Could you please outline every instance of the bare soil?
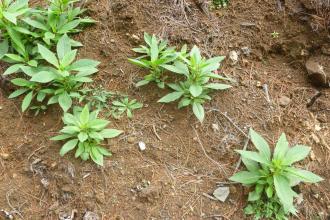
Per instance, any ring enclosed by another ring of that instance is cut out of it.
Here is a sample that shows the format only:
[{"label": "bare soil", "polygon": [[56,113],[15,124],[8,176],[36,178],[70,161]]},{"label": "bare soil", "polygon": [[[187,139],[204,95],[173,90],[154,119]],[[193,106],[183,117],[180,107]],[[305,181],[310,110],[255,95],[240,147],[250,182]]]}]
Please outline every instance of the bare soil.
[{"label": "bare soil", "polygon": [[[99,22],[76,36],[84,45],[79,52],[79,57],[90,58],[102,61],[99,74],[95,77],[95,85],[101,85],[110,90],[126,93],[144,103],[143,109],[135,112],[134,119],[112,120],[112,127],[124,130],[125,134],[108,142],[106,146],[113,152],[113,156],[106,159],[104,168],[98,167],[93,163],[76,160],[71,153],[62,158],[59,154],[60,143],[48,141],[61,127],[61,111],[54,107],[38,117],[20,112],[20,100],[8,100],[6,91],[0,92],[0,210],[17,211],[16,219],[57,219],[64,214],[76,213],[76,219],[81,219],[88,210],[105,219],[248,219],[243,213],[248,191],[239,185],[229,183],[230,195],[226,202],[215,201],[204,195],[211,194],[219,185],[228,183],[228,178],[234,173],[239,157],[233,150],[243,148],[249,126],[253,127],[273,144],[282,132],[286,133],[291,144],[303,143],[312,147],[312,155],[299,165],[325,178],[324,182],[312,185],[302,184],[296,190],[303,195],[303,201],[298,205],[299,213],[296,219],[330,219],[330,168],[329,164],[330,142],[330,89],[314,87],[308,79],[304,65],[308,57],[321,53],[321,47],[329,47],[329,35],[325,30],[315,29],[301,2],[295,0],[280,4],[272,0],[232,0],[229,8],[207,11],[205,5],[189,0],[111,0],[94,0],[87,3],[88,14]],[[221,72],[237,81],[232,89],[214,94],[214,99],[207,105],[206,118],[203,124],[198,123],[190,109],[177,110],[176,104],[162,105],[156,102],[165,92],[152,85],[137,89],[134,85],[146,72],[128,63],[126,58],[136,56],[130,49],[142,43],[143,32],[153,33],[168,40],[173,45],[198,45],[206,56],[227,55],[233,50],[240,52],[238,64],[232,65],[229,59],[224,62]],[[147,150],[140,152],[137,144],[140,140],[146,143]],[[250,54],[243,54],[242,47],[248,47]],[[271,35],[274,31],[280,33],[276,39]],[[269,100],[263,86],[268,86]]]}]

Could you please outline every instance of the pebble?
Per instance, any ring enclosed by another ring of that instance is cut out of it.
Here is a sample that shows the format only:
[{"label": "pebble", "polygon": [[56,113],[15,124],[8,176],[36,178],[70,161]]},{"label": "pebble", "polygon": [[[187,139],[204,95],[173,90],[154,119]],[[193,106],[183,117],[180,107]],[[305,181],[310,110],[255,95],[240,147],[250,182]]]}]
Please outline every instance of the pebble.
[{"label": "pebble", "polygon": [[305,66],[307,70],[309,79],[310,79],[313,84],[317,86],[324,86],[329,87],[330,81],[330,73],[326,72],[324,66],[321,65],[316,59],[317,58],[311,58],[306,62]]},{"label": "pebble", "polygon": [[136,138],[132,136],[131,136],[127,138],[127,142],[132,144],[133,143],[137,142],[136,141]]},{"label": "pebble", "polygon": [[291,103],[291,99],[289,97],[285,96],[281,96],[278,101],[279,101],[279,105],[283,107],[284,107],[290,104]]},{"label": "pebble", "polygon": [[146,148],[146,144],[144,142],[140,141],[141,142],[138,142],[139,149],[140,151],[144,151]]},{"label": "pebble", "polygon": [[229,57],[231,61],[231,65],[235,65],[238,61],[238,53],[237,52],[233,50],[234,51],[230,51],[229,56]]},{"label": "pebble", "polygon": [[11,156],[7,153],[0,153],[0,157],[5,160],[6,160]]}]

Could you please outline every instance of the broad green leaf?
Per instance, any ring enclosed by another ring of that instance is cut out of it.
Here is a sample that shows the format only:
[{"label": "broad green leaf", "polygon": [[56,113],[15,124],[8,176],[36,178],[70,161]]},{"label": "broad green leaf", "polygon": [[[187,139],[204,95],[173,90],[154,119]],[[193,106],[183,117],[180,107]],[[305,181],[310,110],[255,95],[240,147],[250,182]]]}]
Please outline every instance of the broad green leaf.
[{"label": "broad green leaf", "polygon": [[144,80],[140,80],[142,81],[137,82],[135,86],[138,87],[143,86],[149,83],[151,81]]},{"label": "broad green leaf", "polygon": [[110,152],[106,149],[102,147],[97,147],[98,151],[103,155],[107,156],[111,156],[112,155],[111,152]]},{"label": "broad green leaf", "polygon": [[22,55],[23,54],[25,53],[25,48],[21,39],[21,38],[20,34],[9,26],[7,24],[6,28],[9,35],[11,39],[17,47]]},{"label": "broad green leaf", "polygon": [[60,130],[61,133],[70,134],[70,135],[75,134],[79,132],[80,132],[80,128],[76,126],[65,126],[64,128]]},{"label": "broad green leaf", "polygon": [[180,74],[183,74],[187,76],[189,75],[189,70],[187,66],[187,65],[182,62],[177,61],[177,62],[174,63],[174,65],[165,65],[167,64],[161,65],[161,66],[166,69],[172,72]]},{"label": "broad green leaf", "polygon": [[80,114],[79,118],[81,123],[84,124],[88,123],[88,122],[90,118],[89,114],[89,110],[88,105],[85,105],[81,113]]},{"label": "broad green leaf", "polygon": [[148,68],[149,68],[149,65],[142,61],[136,59],[132,59],[130,58],[127,60],[131,63],[141,67]]},{"label": "broad green leaf", "polygon": [[7,55],[9,48],[8,41],[9,40],[5,39],[0,43],[0,59],[2,59],[5,55],[6,53]]},{"label": "broad green leaf", "polygon": [[22,107],[21,105],[22,111],[23,113],[29,106],[32,100],[33,96],[33,91],[32,91],[28,93],[25,97],[22,102]]},{"label": "broad green leaf", "polygon": [[[84,70],[89,69],[93,67],[93,68],[97,67],[100,63],[101,62],[89,59],[82,59],[75,61],[71,66],[70,64],[69,70],[80,71],[86,71]],[[64,54],[63,55],[64,57]]]},{"label": "broad green leaf", "polygon": [[211,84],[207,84],[205,87],[210,89],[219,90],[225,90],[232,87],[232,86],[224,84],[216,83],[209,83]]},{"label": "broad green leaf", "polygon": [[232,181],[241,183],[246,185],[256,183],[260,178],[260,174],[257,172],[242,171],[235,174],[231,177],[228,179]]},{"label": "broad green leaf", "polygon": [[62,67],[66,67],[71,64],[74,60],[76,56],[77,50],[73,50],[65,54],[61,61],[60,60],[60,64]]},{"label": "broad green leaf", "polygon": [[61,94],[58,97],[58,102],[61,107],[65,113],[66,111],[67,113],[67,110],[71,108],[72,104],[72,100],[70,96],[69,96],[67,92],[65,92]]},{"label": "broad green leaf", "polygon": [[72,137],[72,135],[64,134],[60,134],[62,135],[53,136],[55,137],[50,138],[50,140],[54,141],[58,141],[67,139]]},{"label": "broad green leaf", "polygon": [[150,51],[150,55],[151,61],[152,62],[156,61],[158,58],[159,51],[158,48],[158,44],[157,39],[155,35],[153,35],[151,39]]},{"label": "broad green leaf", "polygon": [[249,159],[245,157],[242,157],[242,161],[243,163],[249,171],[253,172],[254,171],[258,171],[260,168],[257,162]]},{"label": "broad green leaf", "polygon": [[185,92],[174,92],[170,93],[158,100],[158,102],[164,103],[168,103],[176,100],[180,98],[184,93]]},{"label": "broad green leaf", "polygon": [[274,150],[274,159],[281,160],[282,160],[289,149],[289,144],[286,137],[285,133],[282,133],[280,137],[277,142],[276,146]]},{"label": "broad green leaf", "polygon": [[13,65],[12,65],[8,68],[7,69],[3,74],[4,75],[9,75],[18,71],[18,69],[19,71],[21,67],[25,65],[21,64],[15,64]]},{"label": "broad green leaf", "polygon": [[75,153],[75,158],[78,158],[80,155],[81,157],[81,155],[84,151],[85,150],[84,145],[83,143],[79,143],[78,146],[78,147]]},{"label": "broad green leaf", "polygon": [[101,166],[103,166],[103,156],[98,150],[96,147],[92,147],[91,152],[91,154],[90,154],[93,161],[97,164]]},{"label": "broad green leaf", "polygon": [[268,198],[272,198],[273,196],[274,190],[273,192],[273,187],[272,186],[268,186],[266,189],[266,194]]},{"label": "broad green leaf", "polygon": [[288,150],[283,160],[283,165],[290,165],[301,160],[302,160],[307,157],[309,153],[311,148],[303,145],[296,145]]},{"label": "broad green leaf", "polygon": [[301,181],[303,181],[309,183],[316,183],[321,181],[324,179],[319,176],[309,171],[295,168],[291,167],[287,167],[289,168],[286,168],[286,171],[295,176]]},{"label": "broad green leaf", "polygon": [[64,113],[63,117],[62,118],[62,119],[64,123],[69,125],[70,124],[76,124],[77,120],[76,120],[75,116],[69,113]]},{"label": "broad green leaf", "polygon": [[87,140],[88,138],[88,137],[87,133],[83,132],[81,132],[78,134],[78,138],[80,142],[83,142]]},{"label": "broad green leaf", "polygon": [[70,38],[69,38],[66,34],[62,36],[59,40],[57,44],[56,51],[57,49],[57,55],[60,60],[62,60],[66,53],[67,55],[71,50]]},{"label": "broad green leaf", "polygon": [[71,140],[65,143],[62,147],[60,151],[60,155],[63,156],[68,152],[75,148],[75,147],[77,144],[78,143],[78,139],[74,139],[72,140]]},{"label": "broad green leaf", "polygon": [[31,19],[27,17],[28,18],[24,18],[23,21],[31,26],[36,28],[39,29],[46,31],[48,31],[48,29],[46,25],[38,21],[34,20]]},{"label": "broad green leaf", "polygon": [[123,131],[115,129],[105,129],[100,132],[100,133],[103,137],[104,138],[112,138],[116,137],[121,134],[123,133]]},{"label": "broad green leaf", "polygon": [[248,201],[256,201],[260,199],[261,198],[261,194],[259,191],[259,193],[255,191],[253,191],[249,193],[248,196]]},{"label": "broad green leaf", "polygon": [[192,84],[189,88],[189,90],[191,94],[193,97],[197,97],[202,94],[203,90],[202,86],[194,84]]},{"label": "broad green leaf", "polygon": [[283,176],[279,175],[275,175],[274,178],[274,183],[276,194],[278,197],[280,201],[283,206],[285,212],[291,212],[295,210],[293,204],[293,197],[295,194],[290,187],[288,179]]},{"label": "broad green leaf", "polygon": [[20,78],[16,78],[12,80],[11,79],[11,83],[12,83],[17,86],[23,86],[21,87],[27,86],[31,83],[25,79]]},{"label": "broad green leaf", "polygon": [[16,25],[17,23],[17,21],[16,17],[18,17],[13,13],[9,13],[11,12],[4,11],[3,13],[2,11],[2,15],[8,20]]},{"label": "broad green leaf", "polygon": [[74,30],[80,23],[80,21],[78,20],[73,20],[73,21],[66,23],[61,27],[60,28],[58,32],[60,34],[70,33],[70,32],[74,31]]},{"label": "broad green leaf", "polygon": [[21,95],[27,91],[29,90],[27,89],[19,89],[10,94],[8,98],[13,98],[17,97]]},{"label": "broad green leaf", "polygon": [[53,81],[56,77],[56,76],[53,72],[47,71],[42,71],[40,72],[39,72],[32,76],[33,77],[29,80],[36,82],[43,83],[47,83]]},{"label": "broad green leaf", "polygon": [[269,146],[265,139],[251,128],[250,131],[250,136],[251,140],[256,148],[257,148],[262,156],[268,161],[270,161],[271,157],[271,154]]},{"label": "broad green leaf", "polygon": [[55,55],[55,54],[45,47],[43,45],[39,44],[38,44],[38,50],[43,59],[44,59],[51,64],[58,68],[59,68],[59,64],[57,59]]},{"label": "broad green leaf", "polygon": [[109,121],[101,119],[95,119],[91,121],[90,121],[88,125],[91,128],[96,130],[100,130],[105,128],[109,123]]},{"label": "broad green leaf", "polygon": [[202,122],[204,118],[205,112],[204,114],[204,109],[202,105],[202,104],[194,102],[192,106],[193,112],[200,122]]},{"label": "broad green leaf", "polygon": [[258,162],[262,164],[270,165],[270,161],[263,157],[263,156],[256,152],[250,151],[236,150],[237,152],[241,154],[241,156],[247,159]]},{"label": "broad green leaf", "polygon": [[14,54],[5,54],[5,56],[16,62],[23,62],[24,63],[25,62],[24,58],[18,55]]}]

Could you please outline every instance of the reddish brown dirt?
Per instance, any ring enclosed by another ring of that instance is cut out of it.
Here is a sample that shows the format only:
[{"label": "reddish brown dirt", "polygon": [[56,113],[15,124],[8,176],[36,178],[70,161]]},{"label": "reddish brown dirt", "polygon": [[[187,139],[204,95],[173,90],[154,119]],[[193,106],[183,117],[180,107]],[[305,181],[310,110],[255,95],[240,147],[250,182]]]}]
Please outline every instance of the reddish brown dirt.
[{"label": "reddish brown dirt", "polygon": [[[282,132],[286,132],[291,144],[302,143],[312,147],[312,155],[299,165],[324,177],[325,181],[314,185],[301,184],[298,190],[303,194],[304,201],[298,206],[299,212],[298,219],[329,219],[330,199],[329,145],[330,89],[316,89],[308,82],[303,64],[309,54],[318,53],[322,44],[327,44],[325,34],[313,32],[306,21],[302,22],[301,17],[296,14],[299,8],[297,1],[291,1],[281,12],[273,0],[255,0],[231,1],[230,8],[212,11],[207,16],[195,2],[186,0],[166,0],[119,1],[96,0],[86,5],[91,16],[100,22],[90,27],[76,37],[85,45],[80,50],[80,57],[97,59],[102,62],[95,84],[100,84],[113,91],[118,90],[129,94],[144,103],[144,108],[136,112],[133,120],[113,120],[112,126],[126,131],[121,137],[108,142],[107,146],[113,152],[113,156],[107,159],[103,168],[76,159],[70,154],[62,158],[58,154],[61,144],[48,141],[61,127],[60,110],[52,107],[43,115],[35,117],[19,112],[20,100],[8,100],[2,91],[0,98],[0,175],[0,208],[9,211],[15,209],[26,219],[57,219],[61,212],[77,211],[77,219],[81,219],[86,211],[92,211],[107,219],[244,219],[243,208],[246,203],[246,191],[240,185],[230,185],[230,196],[226,202],[213,201],[203,195],[212,193],[220,182],[228,182],[227,178],[232,175],[239,157],[233,150],[242,148],[245,138],[235,126],[247,133],[249,127],[253,127],[273,144]],[[230,91],[215,93],[213,101],[207,105],[206,121],[200,126],[189,109],[177,110],[175,105],[162,105],[156,102],[167,91],[161,91],[152,85],[137,89],[133,85],[146,72],[126,62],[128,57],[134,56],[130,49],[143,42],[132,35],[142,38],[144,31],[166,38],[174,45],[198,45],[206,56],[223,55],[246,46],[252,50],[250,55],[240,55],[240,62],[233,67],[228,60],[220,71],[238,81]],[[278,104],[281,96],[288,96],[292,101],[283,107]],[[139,152],[137,141],[145,141],[147,151]],[[270,104],[266,99],[262,84],[268,84]],[[319,90],[322,94],[314,102],[310,101]],[[278,39],[271,36],[274,31],[279,33]],[[212,124],[218,124],[219,130],[212,129]]]}]

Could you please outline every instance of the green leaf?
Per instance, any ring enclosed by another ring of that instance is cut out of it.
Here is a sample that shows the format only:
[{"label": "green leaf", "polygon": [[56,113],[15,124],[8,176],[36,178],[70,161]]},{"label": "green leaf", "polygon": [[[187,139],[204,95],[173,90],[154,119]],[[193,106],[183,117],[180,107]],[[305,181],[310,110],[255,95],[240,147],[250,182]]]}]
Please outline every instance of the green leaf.
[{"label": "green leaf", "polygon": [[83,155],[81,154],[85,151],[84,144],[83,143],[79,143],[78,146],[78,147],[75,153],[75,158],[77,158],[81,155]]},{"label": "green leaf", "polygon": [[65,92],[61,94],[58,97],[58,102],[61,107],[65,113],[66,111],[67,113],[67,110],[71,108],[72,104],[72,100],[70,96],[69,96],[67,92]]},{"label": "green leaf", "polygon": [[14,43],[15,44],[17,45],[17,49],[18,48],[20,53],[23,54],[25,53],[25,48],[21,39],[21,38],[20,34],[9,26],[6,26],[7,31],[11,39]]},{"label": "green leaf", "polygon": [[172,72],[180,74],[189,75],[189,70],[187,66],[187,65],[182,62],[177,61],[177,62],[174,63],[174,65],[165,65],[167,64],[161,65],[161,66],[166,69]]},{"label": "green leaf", "polygon": [[282,160],[289,149],[289,144],[286,137],[285,133],[282,133],[280,137],[277,142],[276,146],[274,150],[274,159],[281,160]]},{"label": "green leaf", "polygon": [[61,133],[70,134],[70,135],[75,134],[79,132],[80,132],[80,128],[76,126],[65,126],[64,128],[60,130]]},{"label": "green leaf", "polygon": [[109,123],[109,121],[101,119],[95,119],[91,121],[90,121],[88,125],[91,128],[96,130],[100,130],[105,128]]},{"label": "green leaf", "polygon": [[155,35],[153,35],[151,39],[150,52],[151,62],[153,62],[157,60],[158,58],[158,52],[159,54],[158,45],[157,39]]},{"label": "green leaf", "polygon": [[78,143],[78,139],[74,139],[72,140],[71,140],[65,143],[62,147],[60,151],[60,155],[63,156],[68,152],[75,148],[75,147],[77,144]]},{"label": "green leaf", "polygon": [[135,86],[138,87],[143,86],[149,83],[151,81],[146,80],[142,80],[138,82],[138,84],[137,82]]},{"label": "green leaf", "polygon": [[58,68],[59,68],[59,64],[57,59],[55,55],[55,54],[45,47],[43,45],[39,44],[38,44],[38,50],[43,59],[44,59],[51,64]]},{"label": "green leaf", "polygon": [[103,155],[107,156],[111,156],[112,155],[111,152],[110,152],[106,149],[101,147],[97,147],[98,151]]},{"label": "green leaf", "polygon": [[248,201],[256,201],[260,199],[261,197],[261,193],[255,192],[257,191],[253,191],[249,193],[248,196]]},{"label": "green leaf", "polygon": [[101,131],[100,134],[101,134],[103,138],[113,138],[118,136],[123,133],[123,131],[115,129],[105,129]]},{"label": "green leaf", "polygon": [[46,25],[38,21],[34,20],[31,19],[27,17],[27,18],[22,19],[23,21],[31,26],[36,28],[39,29],[46,31],[48,31],[48,29]]},{"label": "green leaf", "polygon": [[10,94],[8,98],[13,98],[17,97],[21,95],[27,91],[29,90],[27,89],[19,89]]},{"label": "green leaf", "polygon": [[24,63],[25,62],[24,58],[18,55],[14,54],[5,54],[5,56],[6,56],[12,60],[16,62],[23,62]]},{"label": "green leaf", "polygon": [[241,154],[241,156],[247,159],[258,162],[262,164],[270,165],[270,161],[269,161],[261,155],[259,153],[251,151],[236,150],[237,152]]},{"label": "green leaf", "polygon": [[[75,61],[69,68],[70,70],[79,71],[86,71],[84,70],[89,69],[93,67],[95,68],[96,67],[101,63],[99,62],[94,60],[88,59],[82,59]],[[64,57],[64,54],[63,55]]]},{"label": "green leaf", "polygon": [[302,160],[307,157],[309,153],[311,148],[303,145],[296,145],[288,150],[283,160],[283,165],[291,165],[296,162]]},{"label": "green leaf", "polygon": [[158,102],[164,103],[168,103],[176,100],[180,98],[184,93],[185,92],[174,92],[170,93],[158,100]]},{"label": "green leaf", "polygon": [[3,74],[4,75],[9,75],[16,72],[23,66],[25,65],[19,64],[15,64],[13,65],[8,68],[7,69]]},{"label": "green leaf", "polygon": [[80,142],[83,142],[87,140],[88,138],[88,137],[87,133],[83,132],[81,132],[78,134],[78,138]]},{"label": "green leaf", "polygon": [[42,71],[40,72],[39,72],[33,75],[31,79],[29,80],[32,81],[42,83],[48,83],[52,81],[56,78],[56,76],[53,72],[47,71]]},{"label": "green leaf", "polygon": [[205,112],[204,114],[204,109],[202,105],[202,104],[194,102],[192,106],[193,112],[200,122],[202,122],[204,118]]},{"label": "green leaf", "polygon": [[279,175],[274,175],[274,183],[276,194],[278,197],[280,201],[283,206],[285,212],[289,212],[288,211],[292,212],[295,210],[293,204],[293,197],[295,194],[290,187],[288,179],[283,176]]},{"label": "green leaf", "polygon": [[73,21],[66,23],[61,27],[60,28],[58,32],[59,34],[63,34],[68,33],[74,31],[74,30],[80,23],[80,21],[78,20],[73,20]]},{"label": "green leaf", "polygon": [[131,63],[136,65],[140,67],[149,68],[149,65],[139,60],[135,59],[128,58],[130,59],[127,60]]},{"label": "green leaf", "polygon": [[203,90],[202,86],[194,84],[192,84],[189,88],[189,90],[191,94],[193,97],[197,97],[202,94]]},{"label": "green leaf", "polygon": [[256,148],[259,150],[261,155],[268,161],[270,161],[271,155],[270,149],[268,144],[265,139],[251,128],[250,130],[250,134],[251,140]]},{"label": "green leaf", "polygon": [[77,120],[76,120],[75,116],[71,115],[73,114],[68,113],[64,113],[63,117],[62,118],[63,122],[66,124],[76,124]]},{"label": "green leaf", "polygon": [[80,114],[79,118],[81,123],[84,124],[88,123],[88,122],[90,118],[89,114],[89,110],[88,105],[85,105],[81,113]]},{"label": "green leaf", "polygon": [[211,84],[207,84],[205,87],[210,89],[219,90],[225,90],[232,87],[232,86],[224,84],[216,83],[209,83]]},{"label": "green leaf", "polygon": [[303,181],[309,183],[316,183],[321,181],[324,179],[319,176],[309,171],[295,168],[291,167],[287,167],[289,168],[286,168],[286,171],[295,176],[301,181]]},{"label": "green leaf", "polygon": [[62,60],[65,55],[71,51],[71,48],[70,39],[66,34],[62,36],[59,40],[57,44],[56,51],[57,49],[57,55],[60,60]]},{"label": "green leaf", "polygon": [[64,140],[72,137],[72,135],[64,134],[60,134],[62,135],[53,136],[55,137],[50,138],[50,140],[55,141]]},{"label": "green leaf", "polygon": [[33,96],[33,91],[32,91],[28,93],[25,97],[22,102],[22,107],[21,105],[22,111],[23,113],[29,106],[32,100]]},{"label": "green leaf", "polygon": [[61,61],[60,62],[60,63],[62,67],[66,67],[71,64],[74,60],[76,56],[77,50],[73,50],[65,54]]},{"label": "green leaf", "polygon": [[260,174],[257,172],[242,171],[235,174],[231,177],[228,179],[235,182],[237,182],[248,185],[248,184],[252,184],[257,182],[260,178]]},{"label": "green leaf", "polygon": [[8,41],[9,40],[5,39],[0,43],[0,59],[2,59],[5,55],[6,53],[7,55],[9,48]]},{"label": "green leaf", "polygon": [[266,189],[266,194],[268,198],[272,198],[273,196],[273,192],[274,194],[273,189],[273,187],[272,186],[268,186]]},{"label": "green leaf", "polygon": [[254,171],[258,171],[260,168],[257,162],[249,159],[245,157],[242,157],[242,161],[243,163],[249,171],[253,172]]},{"label": "green leaf", "polygon": [[20,78],[16,78],[12,80],[11,79],[11,83],[12,83],[17,86],[23,86],[21,87],[27,86],[31,83],[25,79]]},{"label": "green leaf", "polygon": [[17,24],[17,20],[16,18],[17,16],[13,13],[11,13],[7,11],[3,11],[2,14],[5,18],[16,25]]},{"label": "green leaf", "polygon": [[103,156],[98,150],[96,147],[92,147],[91,152],[91,154],[90,154],[93,161],[97,164],[101,166],[103,166]]}]

